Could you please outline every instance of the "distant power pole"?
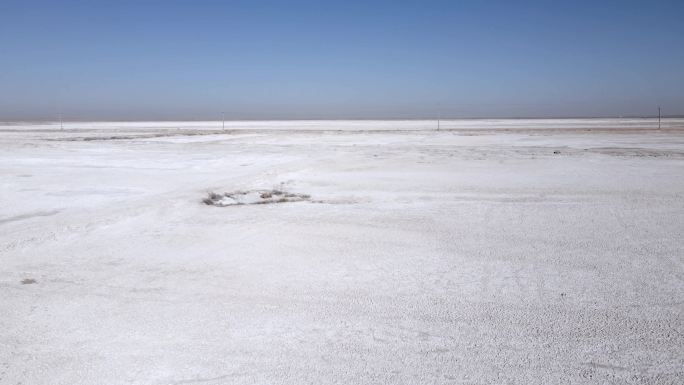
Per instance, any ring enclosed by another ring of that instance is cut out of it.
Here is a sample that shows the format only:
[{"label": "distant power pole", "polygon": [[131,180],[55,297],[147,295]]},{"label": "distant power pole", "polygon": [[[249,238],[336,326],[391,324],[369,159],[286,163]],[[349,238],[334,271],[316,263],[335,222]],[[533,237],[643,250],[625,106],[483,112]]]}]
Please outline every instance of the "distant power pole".
[{"label": "distant power pole", "polygon": [[222,130],[225,130],[225,112],[222,112]]},{"label": "distant power pole", "polygon": [[658,127],[660,131],[661,128],[661,108],[662,107],[658,106]]}]

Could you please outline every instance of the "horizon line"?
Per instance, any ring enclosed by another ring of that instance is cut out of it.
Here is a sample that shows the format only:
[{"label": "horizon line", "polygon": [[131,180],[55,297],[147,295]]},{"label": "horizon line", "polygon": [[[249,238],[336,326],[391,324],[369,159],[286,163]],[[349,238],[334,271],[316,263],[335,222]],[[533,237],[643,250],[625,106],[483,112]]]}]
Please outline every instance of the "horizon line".
[{"label": "horizon line", "polygon": [[[350,118],[272,118],[264,119],[252,118],[208,119],[75,119],[61,120],[63,122],[83,123],[88,122],[118,122],[122,123],[131,122],[234,122],[252,121],[257,122],[282,121],[415,121],[475,120],[548,120],[593,119],[658,119],[658,115],[633,115],[611,116],[608,115],[604,116],[551,116],[547,117],[531,116],[509,117],[427,117],[401,118],[394,117],[372,118],[362,118],[358,117]],[[18,119],[0,120],[0,124],[5,123],[59,123],[60,119],[58,118],[53,120],[41,119]],[[668,115],[660,115],[664,119],[671,119],[684,118],[684,114],[672,114]]]}]

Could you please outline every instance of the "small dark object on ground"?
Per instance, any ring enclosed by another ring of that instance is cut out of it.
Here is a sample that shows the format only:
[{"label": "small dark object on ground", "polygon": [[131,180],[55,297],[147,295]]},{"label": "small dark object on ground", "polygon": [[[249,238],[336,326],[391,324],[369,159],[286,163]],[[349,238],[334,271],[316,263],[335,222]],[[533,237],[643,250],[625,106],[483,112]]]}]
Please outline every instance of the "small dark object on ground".
[{"label": "small dark object on ground", "polygon": [[558,150],[554,150],[554,152],[552,153],[556,154],[560,154],[560,151]]},{"label": "small dark object on ground", "polygon": [[26,278],[21,281],[21,284],[34,284],[38,281],[32,278]]},{"label": "small dark object on ground", "polygon": [[221,199],[221,195],[213,192],[209,192],[207,197],[202,200],[203,203],[207,205],[213,205],[214,203],[214,201]]}]

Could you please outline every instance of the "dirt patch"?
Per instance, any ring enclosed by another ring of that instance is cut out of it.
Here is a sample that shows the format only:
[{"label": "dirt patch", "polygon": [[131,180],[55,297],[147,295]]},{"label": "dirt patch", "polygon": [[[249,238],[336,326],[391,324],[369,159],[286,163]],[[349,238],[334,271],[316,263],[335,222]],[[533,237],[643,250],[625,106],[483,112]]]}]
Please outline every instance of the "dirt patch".
[{"label": "dirt patch", "polygon": [[25,285],[28,284],[34,284],[38,281],[32,278],[26,278],[22,280],[21,279],[21,284]]},{"label": "dirt patch", "polygon": [[660,150],[644,148],[616,147],[598,147],[587,149],[586,151],[615,156],[630,157],[665,157],[680,158],[684,157],[684,152],[673,150]]},{"label": "dirt patch", "polygon": [[271,190],[261,190],[239,191],[221,194],[213,192],[209,192],[207,196],[201,201],[205,204],[220,207],[246,205],[268,204],[292,202],[306,201],[310,201],[310,196],[306,194],[298,194],[275,189]]},{"label": "dirt patch", "polygon": [[162,132],[157,132],[146,134],[134,134],[104,135],[78,137],[54,138],[44,139],[50,141],[105,141],[151,139],[165,137],[188,136],[216,135],[219,134],[232,134],[236,132],[233,130],[198,130],[165,130]]}]

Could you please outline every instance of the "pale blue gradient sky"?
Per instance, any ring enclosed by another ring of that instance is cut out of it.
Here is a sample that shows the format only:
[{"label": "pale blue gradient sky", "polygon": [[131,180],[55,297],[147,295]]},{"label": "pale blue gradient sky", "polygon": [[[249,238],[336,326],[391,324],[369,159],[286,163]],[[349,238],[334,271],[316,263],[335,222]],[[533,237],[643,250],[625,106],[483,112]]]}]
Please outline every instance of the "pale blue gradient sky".
[{"label": "pale blue gradient sky", "polygon": [[666,113],[684,115],[684,1],[342,1],[26,1],[4,0],[0,4],[0,120],[53,119],[61,110],[67,119],[219,119],[224,110],[228,119],[356,118],[416,118],[440,115],[454,117],[526,117],[652,115],[660,104]]}]

